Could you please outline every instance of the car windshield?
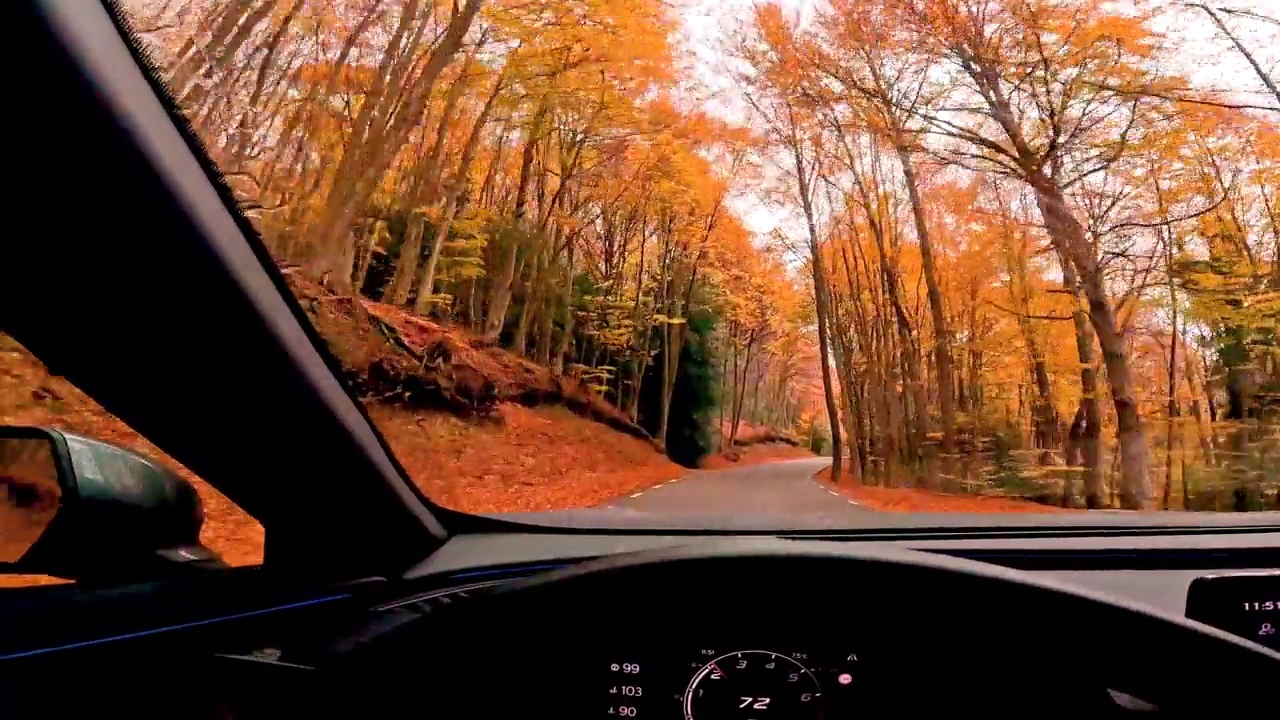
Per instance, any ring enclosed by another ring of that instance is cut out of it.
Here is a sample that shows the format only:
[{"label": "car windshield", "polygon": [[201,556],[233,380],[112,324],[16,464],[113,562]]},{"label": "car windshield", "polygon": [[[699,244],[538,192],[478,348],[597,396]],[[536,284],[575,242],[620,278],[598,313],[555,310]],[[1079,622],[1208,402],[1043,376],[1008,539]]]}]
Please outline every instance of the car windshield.
[{"label": "car windshield", "polygon": [[623,517],[759,517],[776,526],[803,523],[850,527],[879,512],[1079,513],[1091,510],[1252,511],[1280,509],[1275,458],[1280,447],[1280,167],[1280,17],[1270,0],[1232,0],[1218,4],[1089,0],[119,0],[130,36],[210,157],[406,474],[433,503],[474,514],[597,509],[601,526]]}]

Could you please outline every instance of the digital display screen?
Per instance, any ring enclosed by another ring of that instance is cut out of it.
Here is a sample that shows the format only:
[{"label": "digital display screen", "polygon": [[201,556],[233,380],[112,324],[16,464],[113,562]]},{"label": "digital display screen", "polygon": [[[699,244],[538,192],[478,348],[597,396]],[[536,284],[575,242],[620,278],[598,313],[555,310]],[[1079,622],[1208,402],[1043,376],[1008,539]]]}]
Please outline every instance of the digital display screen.
[{"label": "digital display screen", "polygon": [[1186,614],[1188,618],[1201,622],[1276,650],[1280,650],[1280,572],[1253,572],[1228,575],[1205,576],[1193,580],[1188,591]]}]

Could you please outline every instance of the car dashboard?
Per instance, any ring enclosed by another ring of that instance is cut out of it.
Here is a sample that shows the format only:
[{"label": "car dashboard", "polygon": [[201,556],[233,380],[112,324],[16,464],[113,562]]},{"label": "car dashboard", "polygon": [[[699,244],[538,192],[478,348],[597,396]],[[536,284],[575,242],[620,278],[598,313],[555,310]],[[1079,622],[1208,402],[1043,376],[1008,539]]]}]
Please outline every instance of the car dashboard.
[{"label": "car dashboard", "polygon": [[[405,650],[403,663],[425,668],[414,683],[448,708],[466,688],[473,715],[494,716],[523,707],[568,718],[768,719],[886,717],[919,710],[946,694],[957,707],[979,706],[992,691],[1040,714],[1100,717],[1154,711],[1144,698],[1110,686],[1105,676],[1090,676],[1088,659],[1078,661],[1067,697],[1061,691],[1058,669],[1023,667],[1017,657],[995,658],[977,643],[971,649],[930,646],[929,634],[967,622],[954,598],[920,587],[926,612],[913,616],[910,648],[898,641],[906,628],[886,627],[873,603],[851,608],[852,597],[874,597],[877,588],[850,586],[847,592],[809,592],[763,565],[756,575],[748,564],[744,573],[723,580],[724,592],[681,594],[682,580],[637,589],[638,600],[616,608],[589,601],[564,608],[558,642],[526,647],[482,626],[474,630],[478,666],[462,680],[444,680],[454,670],[428,639]],[[119,667],[142,658],[163,658],[167,667],[219,679],[212,697],[173,690],[184,716],[255,718],[297,712],[301,698],[315,697],[314,679],[334,659],[376,636],[478,601],[509,586],[597,559],[736,540],[733,536],[574,534],[529,533],[458,536],[399,580],[376,579],[304,594],[289,583],[267,603],[244,604],[221,616],[203,616],[194,601],[188,614],[168,615],[165,626],[144,632],[127,628],[93,642],[27,650],[25,658],[52,661],[79,656],[95,668]],[[995,534],[945,539],[852,539],[835,536],[793,538],[802,544],[898,546],[1001,566],[1180,617],[1188,611],[1188,594],[1200,577],[1266,574],[1280,567],[1280,539],[1272,532],[1094,533],[1006,537]],[[1258,606],[1227,630],[1274,647],[1264,628],[1276,625],[1278,594],[1269,583],[1245,598],[1223,598],[1221,604]],[[1064,618],[1020,612],[1018,632],[1028,638],[1062,632]],[[954,655],[946,675],[914,675],[913,663],[943,653]],[[135,708],[126,683],[115,688],[120,705],[150,716],[149,708]],[[145,702],[152,711],[160,696],[152,692]]]},{"label": "car dashboard", "polygon": [[[866,717],[870,708],[880,714],[911,705],[908,698],[885,698],[885,692],[901,692],[901,683],[884,677],[903,669],[878,663],[887,655],[875,618],[852,614],[841,597],[789,598],[762,575],[757,598],[726,595],[713,605],[683,608],[678,631],[663,633],[669,617],[612,617],[608,608],[582,608],[580,624],[564,628],[565,647],[530,660],[538,672],[503,667],[502,673],[518,672],[562,693],[563,678],[573,678],[573,701],[560,705],[572,717],[727,718]],[[1182,617],[1188,610],[1188,592],[1199,577],[1268,573],[1280,566],[1280,544],[1273,532],[1081,534],[1077,536],[964,537],[959,539],[887,541],[920,550],[996,564]],[[375,613],[430,615],[521,579],[600,557],[713,542],[718,538],[678,536],[561,535],[527,534],[458,537],[409,574],[409,579],[430,585],[418,593],[376,606]],[[933,687],[960,694],[995,683],[1057,697],[1012,661],[998,667],[960,666],[951,679],[930,678]],[[228,663],[314,667],[332,650],[283,639],[276,643],[248,645],[217,654]],[[1084,671],[1079,713],[1144,712],[1153,708],[1142,699],[1108,687],[1104,677],[1091,684]],[[1258,635],[1274,617],[1261,612],[1231,631],[1271,646],[1269,635]],[[950,598],[937,597],[938,613],[918,619],[921,624],[964,622],[946,613]],[[1044,616],[1042,628],[1032,624],[1021,629],[1028,635],[1052,634],[1063,619]],[[803,541],[841,544],[866,541],[804,537]],[[752,616],[741,607],[786,607]],[[514,657],[508,650],[494,650],[498,656]]]}]

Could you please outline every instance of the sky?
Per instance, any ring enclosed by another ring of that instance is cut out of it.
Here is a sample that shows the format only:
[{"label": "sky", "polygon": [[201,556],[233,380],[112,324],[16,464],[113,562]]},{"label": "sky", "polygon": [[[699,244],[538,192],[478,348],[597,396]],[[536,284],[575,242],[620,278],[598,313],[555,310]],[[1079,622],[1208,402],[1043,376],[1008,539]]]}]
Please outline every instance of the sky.
[{"label": "sky", "polygon": [[[747,115],[736,95],[733,83],[726,75],[722,53],[735,31],[743,26],[749,19],[752,7],[757,4],[757,0],[693,0],[684,17],[684,45],[696,58],[694,71],[699,82],[709,88],[714,88],[718,95],[705,102],[708,112],[740,122],[747,121]],[[789,210],[766,201],[762,194],[749,190],[731,203],[746,227],[759,236],[766,235],[788,220]],[[792,12],[799,13],[802,20],[811,14],[812,0],[779,0],[781,5]]]},{"label": "sky", "polygon": [[[1249,91],[1252,101],[1265,100],[1265,89],[1253,70],[1225,37],[1220,35],[1202,10],[1183,9],[1177,16],[1184,23],[1171,29],[1186,41],[1186,53],[1183,60],[1184,70],[1196,83],[1205,87],[1228,88]],[[1274,79],[1280,77],[1280,26],[1256,20],[1236,17],[1224,17],[1225,22]],[[1211,6],[1253,11],[1280,19],[1280,3],[1275,0],[1216,0]]]},{"label": "sky", "polygon": [[[1178,38],[1183,48],[1178,70],[1200,88],[1236,91],[1241,103],[1275,106],[1275,102],[1249,65],[1200,10],[1181,8],[1170,16],[1167,31]],[[750,10],[757,0],[692,0],[684,13],[683,43],[696,59],[695,71],[700,82],[708,87],[719,88],[721,96],[703,102],[709,111],[741,122],[746,114],[736,106],[732,82],[726,77],[722,50],[736,29],[749,18]],[[1273,77],[1280,81],[1280,25],[1236,17],[1224,17],[1225,22]],[[748,192],[735,205],[748,228],[761,235],[767,234],[787,222],[789,210],[768,204],[760,194]],[[1211,0],[1211,6],[1253,11],[1280,18],[1280,0]],[[782,6],[800,17],[802,27],[813,12],[813,6],[823,0],[780,0]]]}]

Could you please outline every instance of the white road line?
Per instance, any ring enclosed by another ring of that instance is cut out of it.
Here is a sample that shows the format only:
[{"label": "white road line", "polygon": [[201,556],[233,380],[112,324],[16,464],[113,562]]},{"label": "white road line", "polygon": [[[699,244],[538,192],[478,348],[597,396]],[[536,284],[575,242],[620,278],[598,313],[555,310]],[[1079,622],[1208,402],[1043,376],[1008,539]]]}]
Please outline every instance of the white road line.
[{"label": "white road line", "polygon": [[632,498],[637,498],[644,494],[642,493],[645,491],[641,491],[630,495],[629,497]]},{"label": "white road line", "polygon": [[675,478],[677,479],[672,479],[667,481],[666,484],[668,485],[673,484],[677,482],[679,482],[680,478]]},{"label": "white road line", "polygon": [[845,498],[849,504],[859,507],[866,508],[862,504],[846,496],[819,483],[815,479],[814,484],[836,497]]}]

